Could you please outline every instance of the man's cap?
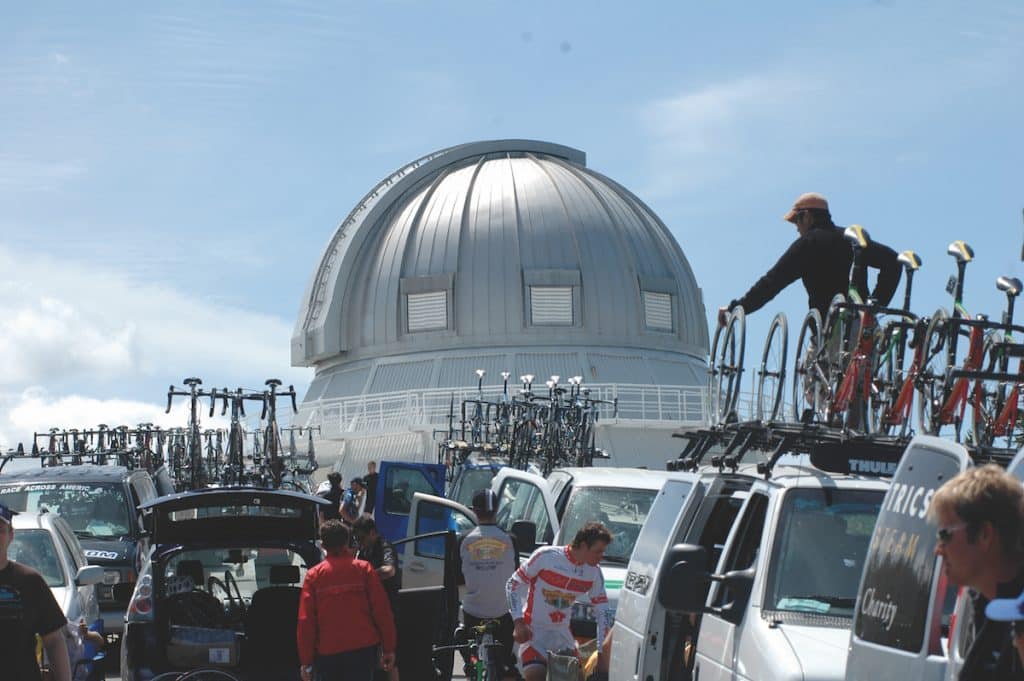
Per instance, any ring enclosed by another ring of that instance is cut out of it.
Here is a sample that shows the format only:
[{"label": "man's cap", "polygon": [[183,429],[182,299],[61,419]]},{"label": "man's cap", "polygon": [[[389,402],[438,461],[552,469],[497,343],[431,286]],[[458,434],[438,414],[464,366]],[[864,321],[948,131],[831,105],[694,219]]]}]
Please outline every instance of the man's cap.
[{"label": "man's cap", "polygon": [[13,517],[19,513],[14,511],[3,504],[0,504],[0,521],[6,522],[6,523],[11,526]]},{"label": "man's cap", "polygon": [[1024,591],[1018,598],[1009,598],[995,599],[988,603],[985,610],[985,614],[988,619],[999,621],[1015,621],[1024,620]]},{"label": "man's cap", "polygon": [[353,483],[358,484],[365,487],[365,482],[363,478],[361,477],[355,477],[351,479],[350,483]]},{"label": "man's cap", "polygon": [[801,195],[797,198],[792,207],[783,217],[786,222],[794,222],[797,212],[801,210],[812,209],[829,211],[828,203],[824,196],[818,193],[810,192]]},{"label": "man's cap", "polygon": [[492,513],[496,511],[497,507],[497,496],[494,491],[488,488],[484,488],[475,492],[472,499],[472,509]]}]

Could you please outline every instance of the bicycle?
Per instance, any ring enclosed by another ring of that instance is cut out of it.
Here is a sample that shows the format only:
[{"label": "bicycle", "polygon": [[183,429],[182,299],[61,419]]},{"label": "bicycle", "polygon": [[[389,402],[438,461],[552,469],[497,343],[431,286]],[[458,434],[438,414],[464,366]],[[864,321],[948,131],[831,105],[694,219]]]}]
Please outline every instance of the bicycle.
[{"label": "bicycle", "polygon": [[[1015,449],[1021,445],[1020,425],[1018,418],[1021,385],[1024,380],[1024,347],[1012,339],[1012,331],[1021,329],[1013,325],[1013,311],[1015,299],[1021,294],[1022,284],[1018,278],[1003,277],[997,278],[997,288],[1007,295],[1007,309],[1003,317],[1003,334],[1001,338],[998,331],[991,333],[986,339],[984,352],[987,359],[985,374],[979,377],[976,389],[974,411],[974,434],[976,442],[981,445],[992,445],[997,437],[1005,437],[1007,448]],[[1009,362],[1011,357],[1018,357],[1018,370],[1016,374],[1009,373]],[[984,389],[987,380],[996,380],[996,388],[990,391]],[[1013,385],[1007,394],[1008,383]]]},{"label": "bicycle", "polygon": [[[909,312],[914,273],[921,267],[922,262],[915,252],[907,250],[899,254],[898,261],[903,265],[906,276],[906,284],[903,308],[905,316],[888,321],[882,331],[882,339],[876,352],[872,374],[872,384],[868,403],[869,419],[878,433],[889,435],[899,426],[899,437],[906,437],[910,434],[911,416],[916,380],[921,368],[923,359],[923,338],[929,319],[916,317]],[[906,367],[906,351],[908,347],[913,348],[913,355],[909,367]]]},{"label": "bicycle", "polygon": [[273,488],[280,488],[284,470],[284,462],[281,454],[282,446],[277,418],[276,397],[287,396],[291,398],[293,413],[297,413],[296,394],[294,387],[290,385],[288,391],[278,392],[277,388],[283,384],[280,380],[271,378],[265,381],[265,385],[269,386],[269,390],[265,391],[265,399],[261,420],[267,419],[267,425],[264,431],[264,446],[267,454],[271,483]]},{"label": "bicycle", "polygon": [[153,678],[152,681],[240,681],[239,678],[222,669],[212,668],[200,668],[182,672],[178,671],[165,672]]},{"label": "bicycle", "polygon": [[[1007,294],[1007,308],[1001,323],[992,322],[983,314],[971,316],[962,303],[965,269],[975,256],[972,248],[963,241],[954,241],[946,250],[957,261],[957,274],[950,279],[947,289],[955,298],[951,314],[940,308],[933,317],[925,334],[922,367],[917,380],[917,388],[921,395],[918,404],[918,421],[927,434],[940,435],[945,426],[952,426],[954,439],[960,443],[966,408],[970,402],[974,412],[972,438],[975,444],[985,444],[999,432],[1004,432],[1017,405],[1011,405],[1005,413],[995,413],[986,407],[984,380],[1013,381],[1014,377],[1004,371],[983,371],[982,367],[986,357],[990,355],[997,368],[1001,368],[1018,345],[1001,339],[998,333],[1024,332],[1024,328],[1012,324],[1014,301],[1020,291],[1019,280],[1000,276],[996,286]],[[967,338],[966,355],[960,342],[961,337]]]},{"label": "bicycle", "polygon": [[504,647],[496,639],[500,624],[498,620],[487,620],[476,626],[468,627],[461,625],[456,628],[452,638],[457,642],[452,645],[432,646],[435,668],[437,664],[438,653],[449,651],[458,651],[464,655],[464,676],[471,681],[497,681],[503,678],[502,665],[495,650]]},{"label": "bicycle", "polygon": [[736,408],[738,401],[745,350],[745,312],[740,305],[730,311],[726,324],[717,326],[711,348],[708,388],[710,415],[713,422],[722,423],[737,420]]},{"label": "bicycle", "polygon": [[170,413],[173,396],[184,396],[189,398],[190,406],[190,415],[185,444],[185,456],[188,473],[187,489],[199,489],[206,486],[207,480],[203,464],[203,458],[201,434],[199,426],[198,403],[200,398],[213,396],[212,392],[201,390],[202,380],[193,376],[182,381],[190,389],[180,391],[175,389],[173,385],[169,387],[165,413]]}]

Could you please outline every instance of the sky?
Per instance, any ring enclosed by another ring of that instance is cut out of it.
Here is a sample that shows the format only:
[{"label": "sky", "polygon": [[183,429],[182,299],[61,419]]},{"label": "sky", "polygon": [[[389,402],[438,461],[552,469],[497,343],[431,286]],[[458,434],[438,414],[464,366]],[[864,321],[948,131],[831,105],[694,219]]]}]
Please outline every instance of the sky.
[{"label": "sky", "polygon": [[[409,161],[450,145],[483,139],[532,138],[585,150],[589,167],[622,183],[652,207],[680,243],[703,291],[710,325],[717,307],[742,294],[797,235],[781,217],[802,191],[825,193],[837,224],[861,223],[874,238],[899,250],[914,249],[925,262],[914,284],[914,309],[923,314],[950,303],[943,286],[955,267],[944,251],[953,239],[966,239],[978,256],[967,272],[965,306],[997,317],[1005,302],[993,285],[997,275],[1024,277],[1020,256],[1024,238],[1024,7],[1018,0],[698,3],[384,1],[368,3],[248,2],[5,3],[0,30],[0,450],[47,428],[147,422],[182,425],[183,411],[164,414],[167,387],[195,374],[209,385],[258,387],[272,375],[305,391],[312,370],[290,367],[289,340],[304,290],[330,236],[371,186]],[[748,320],[747,365],[754,363],[774,311],[788,314],[792,347],[807,302],[797,283]]]}]

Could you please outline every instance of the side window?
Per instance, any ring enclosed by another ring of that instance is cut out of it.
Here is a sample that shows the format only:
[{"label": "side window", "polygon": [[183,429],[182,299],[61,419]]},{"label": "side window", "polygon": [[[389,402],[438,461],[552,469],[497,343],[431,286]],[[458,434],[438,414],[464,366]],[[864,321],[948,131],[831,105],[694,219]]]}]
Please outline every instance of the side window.
[{"label": "side window", "polygon": [[389,514],[402,515],[408,515],[411,509],[413,496],[416,492],[434,494],[434,489],[422,471],[417,469],[395,467],[388,469],[383,488],[384,496],[384,511]]},{"label": "side window", "polygon": [[139,500],[144,503],[156,497],[156,493],[154,484],[148,476],[140,476],[134,479],[134,485],[136,489]]},{"label": "side window", "polygon": [[[416,535],[447,530],[452,530],[458,535],[475,527],[473,520],[457,509],[453,509],[442,504],[421,500],[419,504],[414,531]],[[417,556],[444,559],[444,536],[437,536],[424,539],[416,540],[414,549]]]},{"label": "side window", "polygon": [[[707,550],[709,564],[713,569],[717,566],[730,530],[743,504],[743,497],[736,495],[718,496],[714,501],[711,512],[704,526],[697,543]],[[674,543],[681,543],[685,541],[685,535],[689,528],[681,527],[679,535],[675,538]]]},{"label": "side window", "polygon": [[[753,566],[757,559],[757,555],[762,537],[768,503],[768,499],[764,494],[754,493],[750,498],[744,513],[739,520],[738,533],[722,568],[721,574],[738,570],[744,570]],[[714,605],[719,606],[725,605],[733,599],[727,588],[719,588],[715,598]]]},{"label": "side window", "polygon": [[533,483],[517,479],[511,479],[504,482],[499,493],[499,508],[497,516],[497,524],[506,531],[510,531],[513,524],[518,520],[528,520],[534,523],[536,527],[536,535],[535,542],[540,543],[550,543],[553,539],[553,532],[552,523],[545,503],[544,496],[540,489]]},{"label": "side window", "polygon": [[140,494],[136,486],[137,480],[135,481],[130,481],[128,485],[130,492],[132,507],[129,514],[129,517],[134,518],[137,529],[142,529],[141,515],[138,509],[139,505],[145,500]]}]

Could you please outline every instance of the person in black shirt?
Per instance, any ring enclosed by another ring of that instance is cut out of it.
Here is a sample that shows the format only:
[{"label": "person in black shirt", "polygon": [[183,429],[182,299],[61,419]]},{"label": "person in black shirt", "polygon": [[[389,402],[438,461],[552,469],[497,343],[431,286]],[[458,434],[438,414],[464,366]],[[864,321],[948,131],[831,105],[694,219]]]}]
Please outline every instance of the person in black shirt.
[{"label": "person in black shirt", "polygon": [[952,478],[935,492],[928,510],[928,518],[938,526],[935,553],[943,558],[943,567],[949,580],[955,585],[968,587],[974,614],[974,638],[966,655],[959,676],[959,681],[1024,681],[1024,670],[1013,647],[1012,628],[1009,623],[991,620],[985,617],[986,605],[993,599],[1014,597],[1024,589],[1024,545],[1021,540],[1024,529],[1024,489],[1018,479],[995,464],[968,469]]},{"label": "person in black shirt", "polygon": [[330,485],[329,489],[323,492],[318,493],[317,496],[327,499],[332,502],[331,506],[323,508],[320,512],[320,518],[321,524],[327,520],[341,520],[340,506],[344,491],[342,487],[342,477],[340,473],[336,472],[331,472],[328,476],[328,481]]},{"label": "person in black shirt", "polygon": [[40,681],[41,675],[36,659],[35,635],[40,635],[50,664],[51,678],[55,681],[71,681],[68,653],[64,637],[64,627],[67,621],[45,581],[37,571],[8,558],[8,549],[14,537],[12,522],[15,513],[0,503],[0,643],[3,643],[2,675],[5,681]]},{"label": "person in black shirt", "polygon": [[[394,621],[398,628],[398,593],[401,586],[401,575],[397,555],[393,546],[381,536],[372,518],[362,515],[353,522],[352,533],[359,548],[355,558],[369,562],[376,571],[388,596]],[[392,665],[387,677],[391,681],[399,681],[399,673],[396,665]]]},{"label": "person in black shirt", "polygon": [[[766,274],[759,279],[744,295],[719,309],[718,320],[720,325],[725,325],[730,310],[741,305],[747,314],[758,310],[794,281],[801,278],[808,295],[808,307],[819,311],[824,322],[832,298],[838,293],[847,294],[853,251],[843,235],[844,230],[833,223],[827,201],[821,194],[807,193],[799,197],[783,219],[796,225],[799,236]],[[887,305],[894,295],[900,279],[901,271],[896,252],[881,243],[871,241],[862,254],[862,264],[879,270],[875,288],[869,296],[883,306]],[[867,276],[865,268],[854,273],[854,282],[863,299],[867,299]]]},{"label": "person in black shirt", "polygon": [[363,513],[372,517],[374,512],[375,501],[378,476],[375,460],[367,463],[367,473],[363,478],[365,485],[365,500],[363,509]]}]

